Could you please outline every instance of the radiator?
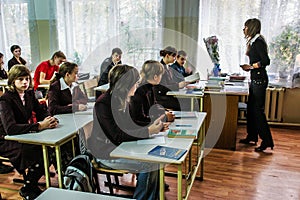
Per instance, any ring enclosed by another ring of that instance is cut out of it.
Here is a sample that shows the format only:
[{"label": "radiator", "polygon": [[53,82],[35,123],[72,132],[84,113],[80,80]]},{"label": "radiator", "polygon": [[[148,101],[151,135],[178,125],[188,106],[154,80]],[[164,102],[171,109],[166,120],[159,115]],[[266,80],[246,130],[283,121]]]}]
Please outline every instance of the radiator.
[{"label": "radiator", "polygon": [[265,112],[267,120],[270,121],[278,122],[282,121],[282,113],[283,103],[285,88],[267,88],[266,92],[265,107]]},{"label": "radiator", "polygon": [[[277,122],[281,122],[282,120],[282,112],[284,96],[285,88],[267,88],[266,92],[265,107],[265,112],[267,120],[268,121]],[[239,116],[238,114],[239,119],[245,120],[246,118],[246,111],[243,109],[239,109]],[[247,96],[240,96],[239,101],[245,103],[247,102]]]}]

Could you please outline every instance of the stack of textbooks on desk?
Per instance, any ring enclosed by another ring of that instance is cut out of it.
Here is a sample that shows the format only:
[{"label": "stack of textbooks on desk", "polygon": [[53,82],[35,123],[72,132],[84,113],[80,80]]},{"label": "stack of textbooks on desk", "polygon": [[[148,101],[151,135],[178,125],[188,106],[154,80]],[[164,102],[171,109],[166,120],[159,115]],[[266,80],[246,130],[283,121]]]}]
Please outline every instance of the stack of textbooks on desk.
[{"label": "stack of textbooks on desk", "polygon": [[197,139],[198,133],[199,132],[193,129],[188,129],[174,128],[170,128],[168,132],[168,137],[172,138],[177,137],[186,138],[190,138]]},{"label": "stack of textbooks on desk", "polygon": [[170,147],[162,146],[158,145],[148,152],[149,156],[150,155],[161,157],[172,159],[178,160],[179,159],[188,151],[184,149]]}]

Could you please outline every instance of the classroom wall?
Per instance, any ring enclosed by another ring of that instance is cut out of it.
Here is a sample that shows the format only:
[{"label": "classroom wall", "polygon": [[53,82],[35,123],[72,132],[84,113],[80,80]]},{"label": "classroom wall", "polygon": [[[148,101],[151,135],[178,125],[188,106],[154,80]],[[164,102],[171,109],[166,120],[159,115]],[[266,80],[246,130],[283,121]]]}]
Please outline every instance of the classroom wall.
[{"label": "classroom wall", "polygon": [[56,25],[56,15],[55,8],[56,6],[55,1],[47,0],[31,0],[29,8],[29,24],[31,47],[32,63],[31,67],[33,71],[37,65],[42,61],[47,60],[52,56],[53,52],[57,50],[58,48],[57,32]]}]

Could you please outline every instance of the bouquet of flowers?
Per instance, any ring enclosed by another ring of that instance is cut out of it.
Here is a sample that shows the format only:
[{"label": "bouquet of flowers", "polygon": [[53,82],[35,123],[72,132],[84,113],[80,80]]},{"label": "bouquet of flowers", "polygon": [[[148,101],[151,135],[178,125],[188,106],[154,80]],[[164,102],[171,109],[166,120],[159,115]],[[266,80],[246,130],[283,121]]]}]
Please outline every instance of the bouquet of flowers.
[{"label": "bouquet of flowers", "polygon": [[207,38],[205,38],[203,39],[206,46],[208,52],[212,61],[214,64],[213,72],[214,76],[219,76],[219,72],[221,71],[219,61],[220,61],[219,56],[218,39],[216,36],[212,36]]},{"label": "bouquet of flowers", "polygon": [[216,36],[213,36],[209,37],[205,39],[205,38],[203,39],[206,46],[208,52],[213,63],[218,64],[219,64],[220,59],[219,58],[219,53],[218,42],[218,38]]}]

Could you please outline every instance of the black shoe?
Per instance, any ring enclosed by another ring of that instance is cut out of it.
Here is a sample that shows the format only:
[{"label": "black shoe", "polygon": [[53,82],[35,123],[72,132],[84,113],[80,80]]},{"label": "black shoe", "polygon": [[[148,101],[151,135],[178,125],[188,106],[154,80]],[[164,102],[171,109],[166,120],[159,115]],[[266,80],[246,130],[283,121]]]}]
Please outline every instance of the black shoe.
[{"label": "black shoe", "polygon": [[247,138],[243,139],[242,139],[238,142],[244,144],[252,144],[256,145],[257,143],[257,141],[254,141]]},{"label": "black shoe", "polygon": [[22,196],[24,200],[33,200],[37,198],[42,192],[42,190],[37,186],[31,186],[25,185],[20,189],[19,193],[21,197]]},{"label": "black shoe", "polygon": [[262,145],[260,146],[256,148],[255,147],[255,152],[262,152],[268,148],[269,147],[270,147],[272,151],[274,146],[275,145],[266,146],[268,145],[264,146],[266,145]]}]

